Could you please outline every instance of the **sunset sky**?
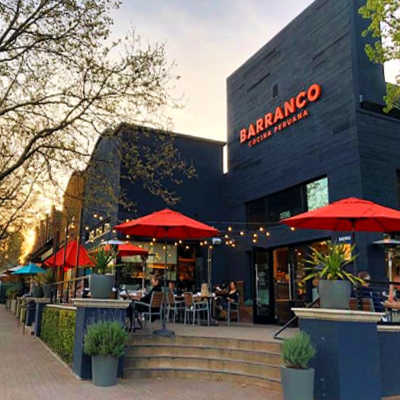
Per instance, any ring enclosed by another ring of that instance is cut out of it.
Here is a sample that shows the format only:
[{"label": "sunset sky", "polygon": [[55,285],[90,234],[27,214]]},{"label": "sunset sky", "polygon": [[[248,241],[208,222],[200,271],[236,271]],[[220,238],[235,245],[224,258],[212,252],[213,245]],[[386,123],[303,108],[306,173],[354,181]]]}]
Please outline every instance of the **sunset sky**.
[{"label": "sunset sky", "polygon": [[[182,77],[178,82],[175,95],[184,95],[185,109],[173,112],[174,131],[226,141],[226,78],[295,17],[314,1],[310,0],[285,0],[276,2],[253,0],[199,0],[195,1],[179,0],[123,0],[122,8],[115,13],[115,35],[124,34],[133,26],[145,43],[166,42],[168,58],[177,64],[176,73]],[[394,65],[387,68],[387,80],[393,80],[395,72]]]}]

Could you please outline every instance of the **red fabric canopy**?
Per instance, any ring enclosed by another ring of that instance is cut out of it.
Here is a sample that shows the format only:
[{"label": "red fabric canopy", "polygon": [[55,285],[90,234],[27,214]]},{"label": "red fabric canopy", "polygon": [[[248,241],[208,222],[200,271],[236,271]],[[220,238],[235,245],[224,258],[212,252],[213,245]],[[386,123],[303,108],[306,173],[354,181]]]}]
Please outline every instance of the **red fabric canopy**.
[{"label": "red fabric canopy", "polygon": [[[78,246],[77,239],[68,243],[66,247],[65,260],[65,265],[64,262],[64,247],[58,251],[55,255],[52,256],[44,262],[45,265],[51,267],[57,267],[64,266],[68,268],[72,268],[76,267],[77,263],[77,254]],[[78,266],[94,266],[94,264],[88,255],[87,251],[83,245],[79,245],[79,253]]]},{"label": "red fabric canopy", "polygon": [[185,240],[207,238],[219,235],[219,230],[195,220],[175,211],[169,209],[165,209],[116,226],[115,229],[125,234],[146,237],[153,237],[159,239],[187,239]]},{"label": "red fabric canopy", "polygon": [[370,201],[354,198],[349,198],[334,202],[324,207],[304,213],[298,215],[281,221],[283,223],[291,227],[310,229],[316,229],[338,231],[358,231],[381,232],[389,232],[400,231],[400,211],[379,205]]},{"label": "red fabric canopy", "polygon": [[[118,248],[118,255],[121,257],[139,255],[144,255],[142,256],[148,255],[148,250],[145,249],[134,245],[129,243],[125,244],[122,244],[118,245],[117,250]],[[110,251],[111,249],[111,245],[107,244],[104,249],[106,251]]]}]

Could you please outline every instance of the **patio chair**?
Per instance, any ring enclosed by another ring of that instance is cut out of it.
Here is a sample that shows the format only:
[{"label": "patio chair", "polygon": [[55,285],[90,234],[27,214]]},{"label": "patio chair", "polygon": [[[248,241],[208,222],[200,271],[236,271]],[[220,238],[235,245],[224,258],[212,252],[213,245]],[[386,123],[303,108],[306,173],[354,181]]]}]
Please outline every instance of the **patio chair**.
[{"label": "patio chair", "polygon": [[150,301],[150,303],[147,303],[139,301],[135,301],[135,305],[140,305],[148,309],[148,311],[142,311],[141,313],[144,319],[144,324],[146,324],[146,317],[148,318],[150,323],[152,322],[152,316],[158,316],[161,320],[161,316],[163,304],[163,299],[164,297],[162,292],[153,292]]},{"label": "patio chair", "polygon": [[185,304],[184,300],[182,300],[176,301],[173,292],[169,290],[168,295],[167,317],[167,321],[169,321],[170,317],[170,312],[173,311],[173,320],[174,324],[176,322],[176,318],[179,311],[184,311],[185,309]]},{"label": "patio chair", "polygon": [[232,313],[236,313],[237,318],[236,321],[239,322],[240,322],[240,302],[229,302],[228,300],[227,309],[227,318],[228,326],[232,325],[231,324],[231,315]]},{"label": "patio chair", "polygon": [[209,313],[209,305],[208,301],[193,301],[193,292],[184,292],[184,301],[185,305],[184,314],[184,324],[186,324],[187,319],[187,315],[192,314],[192,322],[194,327],[197,313],[198,315],[198,320],[200,324],[200,312],[207,312],[207,319],[208,327],[210,322]]}]

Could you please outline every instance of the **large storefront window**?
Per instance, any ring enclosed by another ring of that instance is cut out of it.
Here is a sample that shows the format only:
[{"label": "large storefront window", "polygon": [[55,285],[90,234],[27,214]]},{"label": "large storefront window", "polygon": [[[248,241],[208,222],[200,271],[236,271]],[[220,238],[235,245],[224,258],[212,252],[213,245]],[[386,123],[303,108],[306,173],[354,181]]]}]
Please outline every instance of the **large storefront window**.
[{"label": "large storefront window", "polygon": [[306,187],[307,201],[308,211],[316,209],[326,205],[329,203],[328,183],[328,179],[326,177],[307,184]]},{"label": "large storefront window", "polygon": [[247,221],[249,225],[266,225],[278,222],[283,219],[311,210],[327,205],[329,203],[328,182],[328,178],[326,177],[320,179],[295,186],[259,199],[246,203]]}]

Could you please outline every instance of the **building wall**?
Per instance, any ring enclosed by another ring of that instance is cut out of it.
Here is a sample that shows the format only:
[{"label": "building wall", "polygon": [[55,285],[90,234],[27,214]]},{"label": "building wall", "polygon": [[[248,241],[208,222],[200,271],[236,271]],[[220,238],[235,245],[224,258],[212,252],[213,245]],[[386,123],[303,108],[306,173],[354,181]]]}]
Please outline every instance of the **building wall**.
[{"label": "building wall", "polygon": [[[369,125],[370,121],[362,121],[356,112],[359,108],[360,101],[382,101],[385,88],[382,67],[369,62],[363,50],[367,40],[360,36],[367,23],[358,14],[357,10],[362,5],[362,0],[317,0],[237,70],[227,79],[229,171],[225,184],[226,202],[230,220],[246,221],[245,203],[318,177],[327,176],[329,181],[329,202],[351,196],[368,197],[370,191],[380,187],[383,169],[375,172],[379,177],[371,180],[363,171],[373,165],[365,160],[367,148],[375,164],[385,156],[375,157],[379,147],[376,141],[364,138],[362,125]],[[292,97],[316,82],[323,88],[320,100],[308,105],[309,117],[293,125],[251,148],[239,142],[240,131]],[[330,233],[314,231],[300,231],[292,232],[283,226],[271,227],[271,238],[260,241],[259,246],[272,248],[292,243],[305,242],[320,237],[326,237]],[[368,269],[367,253],[371,252],[370,241],[373,237],[367,234],[361,234],[357,236],[360,255],[360,265]],[[390,176],[382,179],[387,182],[386,192],[391,192],[389,198],[393,198],[395,188],[392,171]],[[393,153],[398,155],[399,145],[392,137]],[[278,84],[278,97],[273,97],[273,86]],[[253,247],[248,243],[241,246],[245,252]],[[242,264],[236,275],[246,275]],[[379,266],[383,268],[382,257]]]}]

